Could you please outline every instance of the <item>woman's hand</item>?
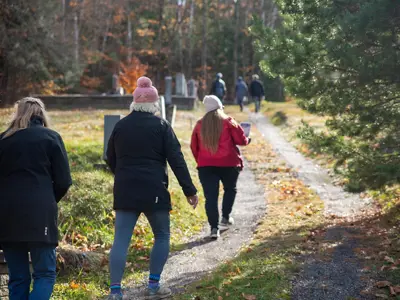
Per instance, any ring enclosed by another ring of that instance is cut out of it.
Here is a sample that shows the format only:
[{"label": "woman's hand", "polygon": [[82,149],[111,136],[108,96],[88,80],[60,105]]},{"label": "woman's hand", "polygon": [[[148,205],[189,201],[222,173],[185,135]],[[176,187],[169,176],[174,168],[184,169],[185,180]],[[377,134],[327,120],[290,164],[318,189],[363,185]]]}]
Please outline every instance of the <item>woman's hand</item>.
[{"label": "woman's hand", "polygon": [[197,195],[192,196],[188,197],[187,198],[188,203],[193,207],[194,210],[196,208],[198,203],[199,199]]}]

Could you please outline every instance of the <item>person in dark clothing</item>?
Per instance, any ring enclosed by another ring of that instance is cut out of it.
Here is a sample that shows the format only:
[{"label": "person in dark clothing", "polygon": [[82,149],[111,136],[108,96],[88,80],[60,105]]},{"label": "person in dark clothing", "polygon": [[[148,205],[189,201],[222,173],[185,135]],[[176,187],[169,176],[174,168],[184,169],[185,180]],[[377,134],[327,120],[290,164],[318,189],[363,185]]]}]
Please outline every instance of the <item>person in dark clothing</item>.
[{"label": "person in dark clothing", "polygon": [[259,76],[256,74],[255,73],[252,77],[252,82],[251,82],[249,91],[252,98],[255,103],[255,111],[256,113],[259,112],[261,106],[261,102],[265,95],[264,88],[262,83],[259,79]]},{"label": "person in dark clothing", "polygon": [[111,170],[115,174],[114,193],[114,208],[116,212],[115,234],[114,241],[110,256],[111,289],[109,299],[122,299],[121,282],[125,266],[127,253],[133,230],[141,213],[145,214],[152,228],[155,237],[155,241],[150,260],[150,274],[145,299],[162,299],[171,295],[171,290],[165,287],[160,287],[159,283],[160,277],[169,254],[170,232],[170,224],[169,213],[171,209],[171,201],[168,189],[167,161],[176,176],[189,203],[194,209],[198,204],[197,190],[193,184],[178,140],[170,124],[166,121],[154,115],[158,110],[158,92],[148,77],[141,77],[133,94],[134,100],[131,106],[131,113],[116,124],[108,144],[107,155],[107,162]]},{"label": "person in dark clothing", "polygon": [[213,81],[210,91],[210,95],[214,95],[218,97],[223,104],[224,100],[224,99],[227,91],[225,82],[222,79],[223,76],[222,73],[217,73],[215,81]]},{"label": "person in dark clothing", "polygon": [[[206,201],[206,212],[211,229],[210,238],[216,239],[220,236],[219,225],[226,227],[233,225],[234,221],[231,214],[237,192],[236,186],[239,174],[243,167],[243,162],[239,150],[236,146],[240,145],[244,146],[249,144],[250,138],[246,137],[242,128],[237,122],[223,112],[223,107],[221,102],[215,95],[207,95],[203,100],[206,110],[206,114],[202,119],[198,121],[193,131],[191,141],[191,149],[197,163],[199,176],[203,188]],[[222,182],[224,189],[221,225],[219,223],[218,199],[220,182]]]},{"label": "person in dark clothing", "polygon": [[247,85],[244,81],[242,77],[238,77],[238,81],[237,81],[235,90],[236,96],[236,100],[240,107],[240,111],[243,111],[243,106],[244,96],[245,98],[248,94],[248,89]]},{"label": "person in dark clothing", "polygon": [[[67,155],[62,139],[58,133],[48,128],[48,120],[42,100],[28,97],[21,100],[17,103],[15,116],[7,130],[0,135],[0,245],[3,249],[9,272],[9,300],[48,300],[51,296],[56,277],[56,256],[55,249],[58,244],[58,230],[57,223],[58,211],[57,204],[67,192],[72,182],[70,172]],[[30,293],[31,276],[28,252],[30,252],[33,269],[33,289]]]}]

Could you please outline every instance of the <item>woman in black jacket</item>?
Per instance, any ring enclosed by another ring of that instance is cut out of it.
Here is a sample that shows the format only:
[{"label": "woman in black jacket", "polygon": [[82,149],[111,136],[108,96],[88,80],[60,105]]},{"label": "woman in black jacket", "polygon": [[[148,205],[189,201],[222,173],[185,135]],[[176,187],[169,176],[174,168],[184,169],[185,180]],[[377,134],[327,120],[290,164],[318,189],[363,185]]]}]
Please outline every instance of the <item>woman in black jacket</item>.
[{"label": "woman in black jacket", "polygon": [[171,209],[171,202],[168,190],[167,161],[176,176],[189,203],[195,208],[198,202],[197,191],[193,184],[177,138],[168,122],[154,115],[158,110],[158,92],[148,77],[141,77],[138,81],[138,86],[133,94],[134,100],[131,106],[132,112],[116,124],[108,144],[107,153],[107,162],[111,170],[115,174],[114,193],[114,207],[116,211],[115,232],[114,242],[110,255],[111,290],[109,299],[122,299],[121,285],[127,254],[133,231],[139,216],[143,212],[151,225],[155,238],[155,242],[150,259],[150,274],[145,299],[163,299],[171,294],[171,290],[165,287],[160,287],[159,283],[161,274],[169,254],[170,232],[170,222],[169,213]]},{"label": "woman in black jacket", "polygon": [[[56,276],[56,256],[55,249],[58,243],[57,210],[57,204],[66,193],[71,184],[69,165],[63,142],[59,134],[48,128],[48,120],[42,100],[28,97],[17,102],[15,115],[8,129],[0,135],[0,245],[3,249],[9,272],[9,294],[10,300],[50,300]],[[29,251],[33,269],[33,289],[30,293],[31,278],[28,253]]]}]

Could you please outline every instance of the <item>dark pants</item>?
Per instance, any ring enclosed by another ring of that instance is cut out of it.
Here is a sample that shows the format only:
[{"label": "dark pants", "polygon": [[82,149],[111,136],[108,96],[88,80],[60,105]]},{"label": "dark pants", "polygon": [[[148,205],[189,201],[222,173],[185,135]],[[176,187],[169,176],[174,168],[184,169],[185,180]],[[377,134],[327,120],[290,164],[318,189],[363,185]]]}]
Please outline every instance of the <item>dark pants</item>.
[{"label": "dark pants", "polygon": [[240,110],[242,113],[244,105],[243,104],[244,96],[237,96],[237,102],[240,107]]},{"label": "dark pants", "polygon": [[253,96],[253,99],[255,103],[255,111],[256,113],[260,111],[261,103],[261,97],[255,96]]},{"label": "dark pants", "polygon": [[231,214],[237,191],[236,186],[240,171],[240,168],[236,167],[200,167],[198,170],[200,179],[206,200],[206,211],[209,223],[212,228],[218,228],[219,222],[218,202],[220,181],[222,182],[224,188],[224,192],[222,208],[222,216],[228,219]]},{"label": "dark pants", "polygon": [[[56,278],[56,254],[54,246],[30,246],[25,243],[18,244],[16,243],[11,245],[3,244],[3,249],[9,272],[9,300],[49,300],[52,293]],[[31,276],[28,252],[30,252],[33,269],[33,289],[30,293]]]}]

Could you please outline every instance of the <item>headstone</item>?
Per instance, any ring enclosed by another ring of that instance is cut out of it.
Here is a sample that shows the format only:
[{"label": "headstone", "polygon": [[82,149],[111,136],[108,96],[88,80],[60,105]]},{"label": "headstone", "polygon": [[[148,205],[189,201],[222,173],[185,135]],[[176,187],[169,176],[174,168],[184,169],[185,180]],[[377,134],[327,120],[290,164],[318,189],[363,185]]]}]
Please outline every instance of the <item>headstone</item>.
[{"label": "headstone", "polygon": [[175,94],[179,96],[183,96],[186,97],[187,95],[187,86],[185,77],[183,73],[177,73],[176,78],[176,92]]},{"label": "headstone", "polygon": [[194,79],[190,79],[188,82],[188,96],[191,97],[196,97],[196,98],[198,97],[197,92],[197,84],[195,80]]},{"label": "headstone", "polygon": [[124,117],[121,115],[105,115],[104,118],[104,146],[103,159],[106,160],[106,154],[109,140],[114,128],[118,121],[119,121]]},{"label": "headstone", "polygon": [[160,96],[159,102],[160,100],[160,105],[161,117],[164,119],[166,119],[166,105],[165,101],[164,96]]},{"label": "headstone", "polygon": [[173,80],[171,76],[167,76],[166,78],[165,76],[165,101],[166,105],[168,105],[172,104],[172,80]]}]

